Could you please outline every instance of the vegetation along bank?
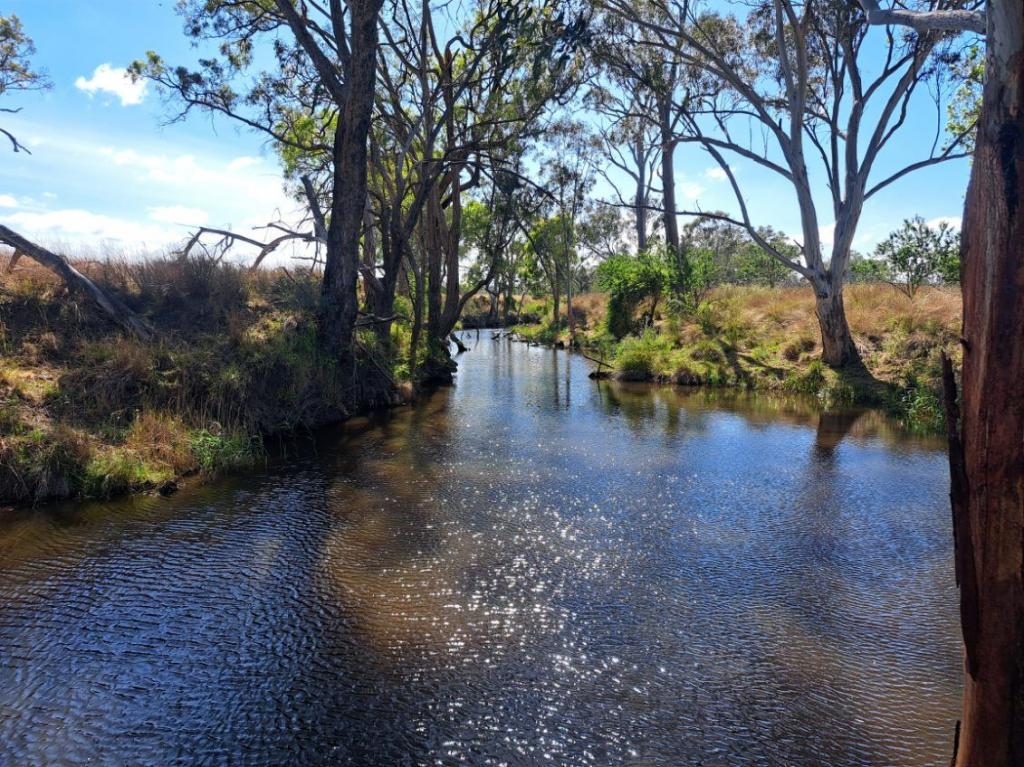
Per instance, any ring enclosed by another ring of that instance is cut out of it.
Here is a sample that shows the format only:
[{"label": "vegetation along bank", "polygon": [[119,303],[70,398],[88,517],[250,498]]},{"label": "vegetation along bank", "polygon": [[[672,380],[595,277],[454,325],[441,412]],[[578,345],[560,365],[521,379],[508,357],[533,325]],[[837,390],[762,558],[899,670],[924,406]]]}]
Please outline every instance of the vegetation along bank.
[{"label": "vegetation along bank", "polygon": [[408,397],[412,389],[400,381],[406,363],[400,356],[388,367],[376,362],[373,333],[358,329],[355,366],[347,370],[318,349],[315,317],[320,288],[314,278],[282,269],[253,271],[203,258],[154,257],[139,261],[75,263],[79,270],[137,314],[152,334],[145,340],[122,332],[88,298],[69,290],[51,272],[23,261],[0,281],[0,505],[73,497],[103,497],[149,489],[172,490],[180,477],[251,465],[262,458],[264,436],[340,421],[355,413],[396,404]]}]

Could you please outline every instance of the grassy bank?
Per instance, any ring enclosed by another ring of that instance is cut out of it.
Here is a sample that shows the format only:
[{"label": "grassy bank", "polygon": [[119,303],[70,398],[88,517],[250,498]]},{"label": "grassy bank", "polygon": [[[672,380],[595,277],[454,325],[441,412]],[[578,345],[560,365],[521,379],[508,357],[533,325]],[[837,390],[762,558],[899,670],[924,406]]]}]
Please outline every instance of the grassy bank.
[{"label": "grassy bank", "polygon": [[138,262],[83,262],[76,266],[122,299],[153,327],[156,339],[146,343],[124,336],[86,300],[70,294],[51,273],[22,261],[11,274],[0,277],[0,504],[70,497],[103,497],[151,488],[171,489],[180,477],[249,465],[261,458],[263,435],[340,420],[354,411],[393,403],[396,393],[368,361],[355,375],[341,376],[335,363],[317,354],[314,319],[317,281],[281,270],[249,271],[212,261],[159,258]]},{"label": "grassy bank", "polygon": [[[654,325],[618,340],[606,332],[606,295],[589,293],[573,301],[579,327],[575,341],[592,356],[606,361],[614,376],[624,380],[671,382],[686,385],[727,386],[810,394],[830,403],[848,402],[880,406],[900,417],[912,428],[931,430],[941,428],[940,351],[959,359],[960,296],[958,288],[923,288],[912,301],[885,284],[850,285],[844,293],[848,319],[867,371],[840,374],[820,363],[820,342],[811,292],[806,288],[719,287],[690,313],[657,312]],[[547,344],[570,341],[565,327],[543,323],[517,326],[516,332],[526,340]]]}]

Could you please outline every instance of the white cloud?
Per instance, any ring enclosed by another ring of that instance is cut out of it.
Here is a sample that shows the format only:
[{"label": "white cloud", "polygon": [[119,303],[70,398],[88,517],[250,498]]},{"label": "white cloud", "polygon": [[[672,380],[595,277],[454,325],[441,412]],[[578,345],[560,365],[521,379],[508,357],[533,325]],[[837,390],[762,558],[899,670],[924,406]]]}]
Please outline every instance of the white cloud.
[{"label": "white cloud", "polygon": [[172,206],[152,207],[148,209],[150,219],[160,222],[172,224],[201,225],[206,223],[209,219],[208,213],[200,208],[178,205]]},{"label": "white cloud", "polygon": [[[32,198],[16,188],[8,190],[18,203],[18,209],[0,208],[0,220],[43,242],[104,253],[114,244],[116,250],[140,254],[182,241],[193,227],[202,224],[268,239],[272,234],[257,228],[279,219],[287,226],[299,226],[304,208],[284,191],[281,170],[276,160],[237,149],[222,153],[222,146],[198,143],[164,144],[158,149],[150,145],[118,143],[124,138],[82,134],[63,137],[49,126],[39,126],[36,131],[53,150],[40,155],[40,178],[57,179],[58,200],[42,195]],[[293,254],[307,255],[308,246],[292,244],[276,253],[267,263],[285,263]],[[239,246],[228,258],[249,262],[255,250]],[[95,188],[95,179],[103,180],[101,193]]]},{"label": "white cloud", "polygon": [[233,171],[239,170],[259,164],[262,162],[261,158],[248,156],[240,156],[231,161],[228,165],[228,168]]},{"label": "white cloud", "polygon": [[676,188],[677,194],[682,200],[696,200],[704,193],[705,189],[701,184],[691,181],[682,180],[677,182]]},{"label": "white cloud", "polygon": [[75,82],[75,87],[93,97],[98,92],[113,94],[119,98],[122,106],[136,105],[142,102],[147,92],[147,84],[144,80],[133,81],[125,68],[114,67],[107,62],[96,67],[91,78],[87,79],[83,76],[78,77]]},{"label": "white cloud", "polygon": [[7,194],[0,194],[0,208],[18,208],[19,206],[18,200],[14,196]]},{"label": "white cloud", "polygon": [[[221,207],[245,208],[248,214],[263,218],[263,224],[278,210],[284,211],[294,209],[296,204],[283,193],[281,173],[279,169],[261,169],[259,158],[244,158],[255,162],[239,162],[240,158],[228,161],[218,158],[205,157],[199,158],[192,154],[169,155],[144,153],[136,150],[105,146],[96,148],[100,154],[122,168],[141,172],[140,179],[145,182],[154,182],[162,188],[162,197],[171,194],[179,199],[193,200],[199,195],[206,199],[219,201]],[[203,207],[212,212],[210,204]]]},{"label": "white cloud", "polygon": [[[704,176],[715,181],[722,181],[727,180],[728,176],[725,170],[719,166],[707,168],[704,172]],[[733,174],[737,172],[736,168],[729,166]]]},{"label": "white cloud", "polygon": [[959,231],[962,226],[962,219],[958,216],[947,216],[945,217],[938,217],[925,221],[928,227],[935,228],[944,223],[953,229]]},{"label": "white cloud", "polygon": [[48,211],[21,211],[1,218],[2,220],[27,235],[43,241],[104,241],[121,243],[132,247],[165,245],[181,239],[181,232],[170,228],[94,213],[80,209],[63,209]]}]

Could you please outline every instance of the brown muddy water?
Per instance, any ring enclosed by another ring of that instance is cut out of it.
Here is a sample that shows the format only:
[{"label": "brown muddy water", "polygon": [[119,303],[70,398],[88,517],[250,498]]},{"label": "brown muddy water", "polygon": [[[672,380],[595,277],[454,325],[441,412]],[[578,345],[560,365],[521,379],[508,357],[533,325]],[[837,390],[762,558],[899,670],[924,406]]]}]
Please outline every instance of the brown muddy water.
[{"label": "brown muddy water", "polygon": [[491,339],[486,331],[461,358],[456,387],[372,422],[349,423],[255,473],[178,494],[19,512],[0,520],[0,765],[367,765],[922,766],[948,763],[959,700],[960,661],[942,445],[912,436],[874,412],[817,413],[801,403],[741,394],[594,383],[578,356]]}]

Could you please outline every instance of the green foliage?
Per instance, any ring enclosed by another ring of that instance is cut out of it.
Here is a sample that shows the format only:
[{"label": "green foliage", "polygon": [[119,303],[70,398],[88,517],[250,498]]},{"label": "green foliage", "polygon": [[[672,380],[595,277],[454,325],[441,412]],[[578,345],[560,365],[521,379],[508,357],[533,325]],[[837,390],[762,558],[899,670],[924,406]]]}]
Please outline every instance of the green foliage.
[{"label": "green foliage", "polygon": [[553,345],[558,339],[560,329],[556,323],[552,322],[528,325],[518,325],[512,328],[512,331],[524,339],[530,342],[545,345]]},{"label": "green foliage", "polygon": [[45,75],[31,67],[30,58],[36,51],[33,41],[25,32],[18,16],[14,14],[4,16],[0,15],[0,97],[10,91],[40,90],[49,87],[49,82]]},{"label": "green foliage", "polygon": [[670,371],[674,366],[674,346],[671,340],[649,328],[640,337],[632,336],[625,339],[618,346],[615,357],[615,367],[628,378],[648,379]]},{"label": "green foliage", "polygon": [[[775,287],[784,283],[793,273],[789,267],[754,242],[748,242],[740,248],[733,260],[734,280],[735,284],[752,285],[765,285],[769,287]],[[781,237],[776,237],[773,246],[788,257],[796,259],[798,255],[791,243],[784,242]]]},{"label": "green foliage", "polygon": [[919,216],[904,221],[902,226],[879,245],[876,252],[887,263],[893,284],[911,299],[921,286],[939,274],[949,275],[954,272],[959,273],[959,235],[946,222],[941,222],[935,227],[931,227]]},{"label": "green foliage", "polygon": [[821,360],[813,360],[803,370],[792,373],[785,382],[784,387],[788,392],[819,396],[828,386],[828,370]]},{"label": "green foliage", "polygon": [[869,258],[854,254],[849,263],[848,281],[852,283],[867,283],[888,282],[890,278],[890,271],[886,262],[875,258]]},{"label": "green foliage", "polygon": [[962,145],[966,151],[973,152],[977,122],[980,115],[981,100],[984,81],[984,50],[979,46],[974,44],[952,67],[953,78],[960,83],[947,107],[947,131],[952,137],[963,136]]},{"label": "green foliage", "polygon": [[701,301],[696,307],[693,313],[693,317],[701,330],[705,335],[710,337],[718,334],[721,328],[722,322],[722,317],[717,307],[714,303],[706,301]]},{"label": "green foliage", "polygon": [[943,428],[945,421],[942,399],[938,392],[932,387],[926,385],[914,379],[903,392],[900,399],[900,404],[905,414],[905,421],[908,426],[916,431],[933,432]]},{"label": "green foliage", "polygon": [[260,451],[258,442],[242,432],[225,434],[219,433],[215,434],[204,429],[195,431],[191,436],[191,448],[199,469],[208,474],[252,464]]},{"label": "green foliage", "polygon": [[706,248],[696,248],[684,252],[676,262],[673,274],[673,290],[679,306],[685,313],[699,305],[714,286],[720,282],[721,270],[716,260],[714,252]]},{"label": "green foliage", "polygon": [[663,251],[649,250],[634,257],[626,254],[613,256],[599,265],[596,275],[598,288],[610,295],[606,322],[608,331],[617,338],[621,338],[635,329],[634,313],[639,303],[649,298],[656,302],[671,281],[671,268]]},{"label": "green foliage", "polygon": [[151,466],[128,452],[113,451],[97,456],[86,465],[84,473],[81,478],[81,493],[89,497],[100,498],[107,498],[151,486],[171,478],[170,473],[165,469]]}]

